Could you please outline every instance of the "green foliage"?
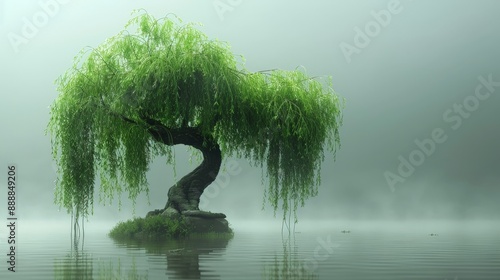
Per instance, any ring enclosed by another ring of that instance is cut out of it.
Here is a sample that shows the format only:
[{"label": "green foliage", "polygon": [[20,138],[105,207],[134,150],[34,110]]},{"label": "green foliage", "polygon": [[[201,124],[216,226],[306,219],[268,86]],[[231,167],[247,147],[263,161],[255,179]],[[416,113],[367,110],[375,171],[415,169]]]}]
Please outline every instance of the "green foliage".
[{"label": "green foliage", "polygon": [[[324,149],[334,153],[340,144],[338,130],[341,124],[341,102],[332,89],[331,79],[324,83],[308,77],[303,71],[273,71],[252,73],[238,66],[228,44],[215,40],[210,40],[192,24],[182,24],[178,18],[153,19],[149,14],[140,14],[129,22],[124,30],[95,49],[83,51],[77,57],[73,67],[57,80],[59,96],[52,106],[48,129],[52,136],[53,155],[59,167],[59,176],[56,188],[56,202],[69,210],[76,208],[76,213],[86,216],[92,211],[95,178],[99,176],[103,199],[111,200],[115,194],[126,190],[133,201],[139,193],[148,191],[146,176],[149,164],[155,156],[166,156],[168,164],[175,165],[171,147],[155,142],[148,133],[144,116],[154,119],[171,128],[197,125],[205,135],[210,136],[220,144],[223,155],[242,157],[265,169],[269,184],[266,195],[275,211],[281,206],[285,214],[292,206],[294,210],[308,198],[317,194],[317,188],[320,183],[320,164],[324,156]],[[124,121],[124,117],[136,123]]]},{"label": "green foliage", "polygon": [[189,228],[186,222],[182,219],[178,220],[174,219],[168,219],[160,215],[156,215],[144,218],[137,218],[118,223],[110,232],[108,236],[118,239],[143,238],[148,239],[152,238],[169,237],[178,238],[187,236],[189,232]]}]

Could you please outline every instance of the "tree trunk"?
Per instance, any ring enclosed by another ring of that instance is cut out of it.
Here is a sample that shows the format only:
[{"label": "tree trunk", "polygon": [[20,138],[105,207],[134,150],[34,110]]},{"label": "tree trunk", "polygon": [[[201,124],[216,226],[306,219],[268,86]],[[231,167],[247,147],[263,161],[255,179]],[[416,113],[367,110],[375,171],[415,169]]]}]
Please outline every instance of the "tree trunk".
[{"label": "tree trunk", "polygon": [[199,166],[182,178],[169,189],[168,194],[168,199],[164,209],[171,208],[175,209],[181,213],[187,210],[199,210],[199,206],[200,198],[203,192],[215,179],[219,171],[221,164],[221,151],[218,144],[210,137],[204,136],[198,128],[194,127],[187,127],[170,129],[159,122],[148,118],[143,118],[150,126],[148,130],[154,139],[159,142],[171,146],[179,144],[189,145],[201,151],[203,155],[203,161]]}]

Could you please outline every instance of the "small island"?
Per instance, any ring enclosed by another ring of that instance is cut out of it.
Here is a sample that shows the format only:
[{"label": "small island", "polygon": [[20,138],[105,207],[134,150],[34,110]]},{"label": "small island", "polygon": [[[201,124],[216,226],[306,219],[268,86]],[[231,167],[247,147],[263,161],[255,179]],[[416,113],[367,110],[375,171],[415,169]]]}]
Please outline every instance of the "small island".
[{"label": "small island", "polygon": [[233,237],[233,230],[230,228],[225,215],[221,213],[214,213],[196,210],[186,211],[181,215],[172,213],[167,211],[155,210],[148,213],[145,218],[137,218],[118,223],[109,233],[110,237],[118,240],[129,239],[149,239],[172,238],[183,238],[197,236],[216,238],[227,238],[229,239]]}]

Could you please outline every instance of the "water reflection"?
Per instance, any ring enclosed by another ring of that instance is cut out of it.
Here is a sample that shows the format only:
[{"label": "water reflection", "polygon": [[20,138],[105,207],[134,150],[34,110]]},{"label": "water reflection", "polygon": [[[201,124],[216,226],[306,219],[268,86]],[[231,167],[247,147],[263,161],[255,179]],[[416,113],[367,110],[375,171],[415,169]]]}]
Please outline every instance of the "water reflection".
[{"label": "water reflection", "polygon": [[54,279],[57,280],[78,279],[85,280],[95,279],[106,280],[122,280],[126,279],[131,280],[137,280],[148,279],[147,271],[144,273],[139,273],[136,268],[135,262],[135,258],[133,258],[131,267],[125,270],[122,268],[122,264],[120,258],[117,259],[117,265],[111,260],[106,262],[102,261],[99,262],[98,267],[96,271],[97,275],[94,275],[94,260],[91,253],[72,251],[63,258],[54,260]]},{"label": "water reflection", "polygon": [[319,279],[319,275],[307,268],[302,258],[300,257],[294,234],[282,237],[283,253],[281,256],[275,254],[274,259],[270,264],[264,266],[263,271],[263,279],[276,280],[298,280]]},{"label": "water reflection", "polygon": [[[144,240],[140,241],[134,240],[126,240],[114,241],[116,245],[129,248],[141,248],[145,249],[147,254],[165,255],[166,259],[166,274],[169,279],[189,280],[201,279],[203,274],[203,279],[220,279],[220,275],[217,275],[215,271],[205,268],[208,266],[202,266],[203,269],[200,268],[200,257],[211,255],[212,256],[220,255],[225,249],[229,243],[230,239],[222,237],[191,237],[186,239],[161,241],[149,240]],[[219,258],[211,258],[211,260],[222,260]]]},{"label": "water reflection", "polygon": [[[207,269],[203,262],[208,260],[213,261],[223,260],[222,257],[232,237],[224,236],[211,236],[193,237],[176,240],[113,240],[114,247],[121,251],[125,250],[137,252],[138,249],[145,252],[139,255],[139,265],[136,267],[136,258],[126,253],[122,262],[120,258],[94,257],[95,252],[83,249],[83,239],[77,234],[80,230],[72,231],[71,250],[64,257],[56,258],[53,263],[54,273],[54,279],[60,280],[73,279],[107,279],[148,279],[149,266],[159,264],[160,268],[164,271],[163,275],[154,275],[155,279],[180,279],[184,280],[197,279],[220,279],[215,270]],[[150,263],[150,256],[154,256],[154,264]],[[141,255],[147,257],[142,259]]]},{"label": "water reflection", "polygon": [[62,259],[56,259],[54,262],[54,279],[58,280],[69,279],[93,279],[93,262],[92,258],[90,254],[77,254],[69,253]]}]

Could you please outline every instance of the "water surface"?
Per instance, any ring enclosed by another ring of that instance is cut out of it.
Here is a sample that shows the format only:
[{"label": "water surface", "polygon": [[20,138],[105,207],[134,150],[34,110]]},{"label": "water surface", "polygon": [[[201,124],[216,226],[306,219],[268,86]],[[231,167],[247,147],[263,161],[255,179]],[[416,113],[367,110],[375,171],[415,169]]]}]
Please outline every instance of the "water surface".
[{"label": "water surface", "polygon": [[[7,272],[7,264],[3,261],[0,279],[219,279],[385,279],[440,279],[459,280],[500,279],[500,226],[493,221],[485,224],[463,223],[437,223],[431,224],[370,222],[372,223],[334,222],[323,224],[311,223],[299,224],[294,235],[281,234],[279,227],[262,227],[258,231],[256,226],[235,226],[235,237],[230,240],[214,240],[192,239],[182,241],[144,242],[116,242],[106,236],[107,227],[97,227],[86,230],[83,249],[75,250],[71,245],[69,226],[44,228],[26,227],[19,232],[16,273]],[[345,230],[351,233],[341,233]]]}]

